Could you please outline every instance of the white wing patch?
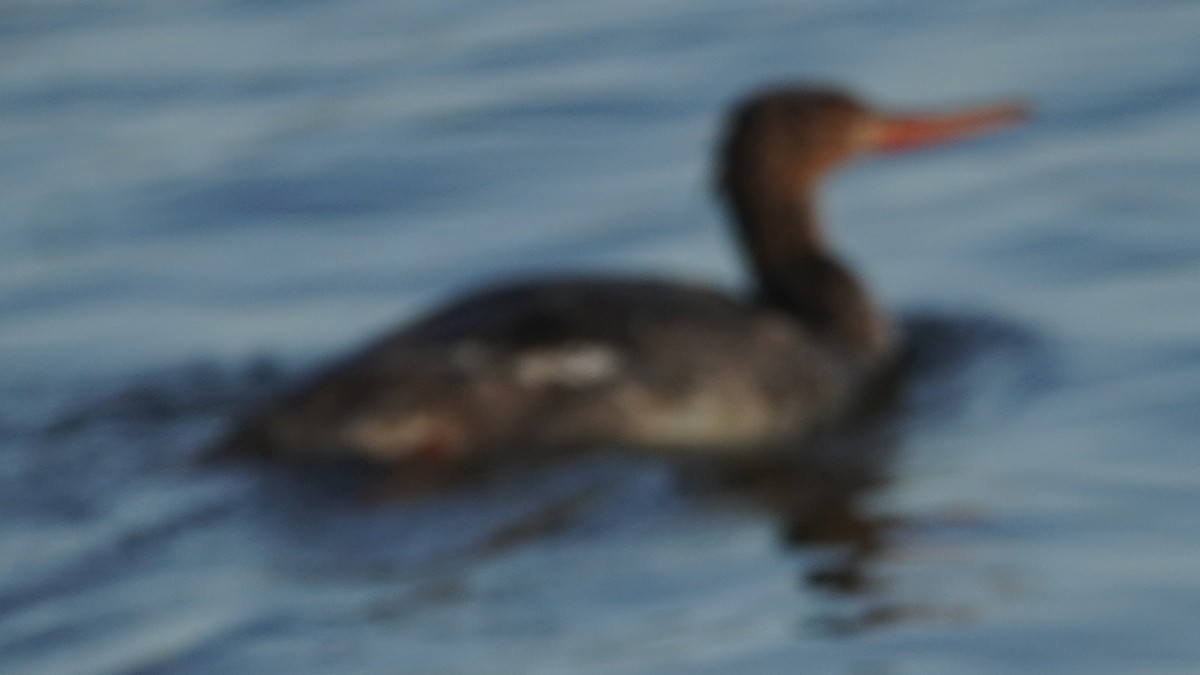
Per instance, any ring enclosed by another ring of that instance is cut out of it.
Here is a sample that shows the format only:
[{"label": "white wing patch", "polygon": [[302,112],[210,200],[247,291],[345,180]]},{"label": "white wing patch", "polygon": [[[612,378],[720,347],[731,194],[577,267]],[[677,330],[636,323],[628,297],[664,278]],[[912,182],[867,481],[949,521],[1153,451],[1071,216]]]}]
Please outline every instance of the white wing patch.
[{"label": "white wing patch", "polygon": [[576,388],[599,384],[613,379],[620,373],[622,358],[613,347],[600,344],[581,343],[573,345],[532,350],[524,353],[517,357],[514,364],[514,376],[521,385],[530,387],[551,386],[560,386]]}]

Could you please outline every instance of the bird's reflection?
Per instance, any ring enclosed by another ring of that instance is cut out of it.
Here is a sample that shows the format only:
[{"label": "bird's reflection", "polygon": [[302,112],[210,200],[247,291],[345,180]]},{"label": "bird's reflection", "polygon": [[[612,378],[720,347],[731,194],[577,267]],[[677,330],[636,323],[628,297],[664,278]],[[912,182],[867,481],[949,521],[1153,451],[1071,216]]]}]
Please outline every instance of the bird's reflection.
[{"label": "bird's reflection", "polygon": [[[873,504],[869,497],[892,481],[892,466],[903,437],[902,414],[908,364],[878,388],[858,413],[846,423],[798,447],[750,459],[713,461],[704,466],[687,467],[692,483],[707,491],[748,504],[776,519],[781,545],[787,549],[820,550],[820,555],[807,556],[798,581],[806,589],[840,597],[868,598],[884,594],[872,572],[875,562],[886,554],[890,533],[898,520]],[[895,615],[895,611],[879,609],[882,599],[872,609],[852,619],[841,616],[818,617],[819,629],[839,633],[863,629]]]},{"label": "bird's reflection", "polygon": [[[896,371],[873,392],[858,414],[843,425],[802,448],[750,461],[728,461],[706,467],[701,473],[722,492],[744,499],[778,519],[783,546],[819,549],[824,553],[802,571],[801,582],[807,588],[857,600],[849,615],[832,612],[818,621],[820,629],[839,634],[915,620],[961,620],[963,611],[899,600],[878,569],[887,558],[898,558],[910,525],[901,514],[888,512],[885,500],[875,499],[895,481],[895,465],[915,430],[919,434],[959,414],[986,388],[999,406],[1022,399],[1031,390],[1046,386],[1056,370],[1047,346],[1022,327],[995,319],[919,315],[906,318],[905,329],[909,337],[907,353]],[[998,377],[1005,378],[1004,386],[992,389],[985,386]]]}]

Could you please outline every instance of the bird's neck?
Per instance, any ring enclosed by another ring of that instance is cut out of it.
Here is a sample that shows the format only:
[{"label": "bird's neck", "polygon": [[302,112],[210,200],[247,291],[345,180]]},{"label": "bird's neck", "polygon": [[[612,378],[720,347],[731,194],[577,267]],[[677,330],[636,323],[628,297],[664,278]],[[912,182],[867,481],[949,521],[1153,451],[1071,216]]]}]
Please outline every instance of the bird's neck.
[{"label": "bird's neck", "polygon": [[760,301],[794,315],[820,337],[866,358],[877,358],[892,350],[892,333],[889,323],[849,269],[827,250],[821,233],[816,209],[811,195],[775,199],[758,194],[754,199],[732,199],[732,206],[744,247],[756,273]]}]

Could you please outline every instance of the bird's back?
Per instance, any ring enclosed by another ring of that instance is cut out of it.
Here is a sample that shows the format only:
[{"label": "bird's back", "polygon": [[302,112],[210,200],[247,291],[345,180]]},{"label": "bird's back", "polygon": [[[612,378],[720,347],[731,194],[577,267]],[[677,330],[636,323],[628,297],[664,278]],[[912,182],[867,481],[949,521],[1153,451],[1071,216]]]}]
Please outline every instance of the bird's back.
[{"label": "bird's back", "polygon": [[610,444],[669,450],[728,452],[803,437],[843,408],[865,373],[852,356],[816,338],[792,316],[699,287],[656,280],[580,279],[515,284],[472,295],[442,308],[325,370],[308,384],[247,421],[232,442],[264,453],[300,457],[356,455],[386,461],[417,457],[466,457]]}]

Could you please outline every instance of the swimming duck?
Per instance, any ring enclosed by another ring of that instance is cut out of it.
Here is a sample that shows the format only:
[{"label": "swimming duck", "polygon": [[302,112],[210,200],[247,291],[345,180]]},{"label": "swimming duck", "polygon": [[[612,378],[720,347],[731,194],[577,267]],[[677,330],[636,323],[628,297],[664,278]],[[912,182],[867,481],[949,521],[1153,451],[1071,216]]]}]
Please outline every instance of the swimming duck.
[{"label": "swimming duck", "polygon": [[854,274],[827,246],[814,204],[821,179],[849,161],[873,152],[909,150],[1004,128],[1024,116],[1020,104],[1003,103],[932,115],[887,114],[833,88],[783,87],[757,92],[732,108],[718,150],[718,186],[753,273],[754,290],[746,297],[664,279],[580,277],[521,282],[491,288],[454,300],[324,369],[301,387],[250,413],[221,444],[225,451],[308,460],[351,456],[388,464],[408,461],[459,462],[518,453],[541,453],[601,446],[730,457],[799,442],[848,415],[872,386],[891,371],[900,355],[898,332]]}]

